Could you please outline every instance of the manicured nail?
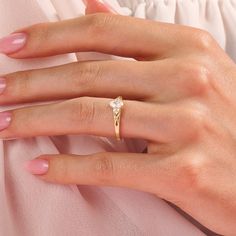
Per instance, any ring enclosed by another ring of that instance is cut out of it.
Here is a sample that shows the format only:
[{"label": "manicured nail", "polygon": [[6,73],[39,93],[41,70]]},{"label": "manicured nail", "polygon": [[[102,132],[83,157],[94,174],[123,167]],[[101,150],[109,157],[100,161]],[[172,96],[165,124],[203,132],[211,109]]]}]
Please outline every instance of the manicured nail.
[{"label": "manicured nail", "polygon": [[15,53],[16,52],[23,48],[26,42],[26,39],[27,37],[25,33],[15,33],[0,39],[0,53],[7,54]]},{"label": "manicured nail", "polygon": [[4,89],[5,91],[6,85],[6,79],[4,78],[0,78],[0,94],[3,93]]},{"label": "manicured nail", "polygon": [[118,13],[112,6],[105,2],[102,3],[103,5],[107,10],[108,11],[111,13],[115,14],[116,16]]},{"label": "manicured nail", "polygon": [[116,10],[114,10],[114,8],[106,2],[105,2],[101,0],[97,0],[99,3],[103,5],[106,9],[112,13],[117,14],[118,14]]},{"label": "manicured nail", "polygon": [[105,2],[101,0],[86,0],[85,3],[87,8],[87,12],[91,12],[93,13],[97,11],[98,10],[94,11],[94,6],[96,3],[98,7],[99,5],[99,11],[112,13],[114,14],[118,14],[110,5]]},{"label": "manicured nail", "polygon": [[0,131],[1,131],[7,128],[9,125],[11,121],[11,113],[9,112],[1,112],[0,115]]},{"label": "manicured nail", "polygon": [[49,168],[49,162],[47,160],[41,159],[33,159],[35,160],[31,160],[25,163],[25,169],[28,171],[32,174],[37,175],[41,175],[46,174]]}]

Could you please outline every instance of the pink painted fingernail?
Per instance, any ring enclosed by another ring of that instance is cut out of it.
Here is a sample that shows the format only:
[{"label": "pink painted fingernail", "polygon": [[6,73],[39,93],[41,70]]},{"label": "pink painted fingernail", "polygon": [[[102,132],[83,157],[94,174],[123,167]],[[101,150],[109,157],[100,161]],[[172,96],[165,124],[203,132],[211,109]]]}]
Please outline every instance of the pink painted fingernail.
[{"label": "pink painted fingernail", "polygon": [[114,8],[106,2],[105,2],[101,0],[97,0],[98,2],[104,6],[104,8],[105,8],[110,12],[116,14],[118,14],[116,10],[114,10]]},{"label": "pink painted fingernail", "polygon": [[33,159],[35,160],[31,160],[25,163],[25,169],[28,171],[32,174],[37,175],[41,175],[46,174],[49,168],[49,162],[47,160],[41,159]]},{"label": "pink painted fingernail", "polygon": [[26,39],[27,37],[25,33],[15,33],[0,39],[0,53],[7,54],[15,53],[16,52],[23,48],[26,42]]},{"label": "pink painted fingernail", "polygon": [[1,112],[0,115],[0,131],[4,130],[5,129],[10,125],[11,119],[11,113],[9,112]]},{"label": "pink painted fingernail", "polygon": [[105,2],[101,0],[84,0],[84,1],[86,5],[86,11],[89,13],[101,12],[105,12],[110,13],[117,14],[117,13],[110,5]]},{"label": "pink painted fingernail", "polygon": [[4,78],[0,78],[0,94],[3,93],[4,89],[5,91],[6,85],[6,79]]}]

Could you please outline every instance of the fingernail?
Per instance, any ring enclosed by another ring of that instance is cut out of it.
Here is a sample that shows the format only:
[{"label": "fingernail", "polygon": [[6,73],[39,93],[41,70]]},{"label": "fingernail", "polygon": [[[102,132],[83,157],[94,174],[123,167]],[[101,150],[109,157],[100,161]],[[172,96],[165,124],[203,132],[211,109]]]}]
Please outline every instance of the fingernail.
[{"label": "fingernail", "polygon": [[0,131],[1,131],[7,128],[9,125],[11,121],[11,113],[9,112],[1,112],[0,115]]},{"label": "fingernail", "polygon": [[46,174],[49,168],[49,162],[47,160],[41,159],[33,159],[35,160],[31,160],[25,163],[25,169],[28,171],[32,174],[37,175],[41,175]]},{"label": "fingernail", "polygon": [[0,53],[6,54],[10,54],[18,51],[23,48],[26,42],[26,39],[27,37],[25,33],[15,33],[0,39]]},{"label": "fingernail", "polygon": [[100,8],[101,11],[108,12],[115,14],[118,14],[109,4],[101,0],[86,0],[85,2],[87,9],[88,12],[91,8],[93,13],[94,11],[93,12],[94,4],[99,4]]},{"label": "fingernail", "polygon": [[6,79],[4,78],[0,78],[0,94],[2,94],[6,87]]},{"label": "fingernail", "polygon": [[111,12],[111,13],[118,14],[116,10],[114,10],[114,8],[106,2],[102,1],[103,0],[98,0],[98,2],[104,6],[106,9],[107,7],[107,10]]}]

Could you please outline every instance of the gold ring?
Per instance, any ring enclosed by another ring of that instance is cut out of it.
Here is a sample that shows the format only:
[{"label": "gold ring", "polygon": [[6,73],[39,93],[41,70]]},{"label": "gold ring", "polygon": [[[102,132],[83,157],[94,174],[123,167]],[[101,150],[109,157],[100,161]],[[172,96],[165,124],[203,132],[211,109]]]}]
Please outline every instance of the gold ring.
[{"label": "gold ring", "polygon": [[121,109],[123,106],[124,105],[123,100],[121,96],[118,97],[110,102],[110,106],[113,110],[113,114],[115,130],[116,137],[118,141],[121,140],[120,135],[120,127],[121,113]]}]

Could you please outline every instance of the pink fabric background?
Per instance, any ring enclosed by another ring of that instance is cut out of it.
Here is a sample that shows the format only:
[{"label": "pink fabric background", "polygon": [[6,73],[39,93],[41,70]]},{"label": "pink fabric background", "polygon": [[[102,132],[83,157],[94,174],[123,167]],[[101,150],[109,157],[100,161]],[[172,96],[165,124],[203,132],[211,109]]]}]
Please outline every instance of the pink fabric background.
[{"label": "pink fabric background", "polygon": [[[32,159],[39,155],[46,153],[54,154],[59,153],[87,154],[106,150],[127,151],[142,151],[146,143],[140,140],[127,140],[123,143],[118,145],[111,139],[87,136],[61,136],[57,137],[40,137],[16,140],[0,141],[0,235],[9,236],[63,236],[67,235],[74,236],[114,236],[118,235],[127,236],[135,235],[182,236],[198,236],[205,235],[162,200],[150,194],[122,188],[83,186],[65,186],[47,183],[41,181],[24,171],[23,165],[26,160]],[[236,47],[234,43],[236,38],[234,28],[236,21],[236,3],[232,1],[203,0],[199,1],[149,1],[118,1],[112,0],[108,1],[119,13],[157,20],[187,24],[208,29],[216,38],[222,47],[226,49],[235,60],[236,56]],[[76,16],[83,14],[84,6],[81,0],[22,0],[18,1],[12,0],[0,0],[0,37],[5,35],[16,29],[31,24],[51,20],[59,20]],[[46,59],[28,60],[12,60],[0,54],[0,74],[24,69],[45,67],[62,64],[76,60],[75,54],[70,54]],[[80,60],[90,58],[103,58],[104,55],[89,53],[78,54]],[[0,111],[22,106],[33,105],[31,104],[23,104],[18,106],[0,107]]]}]

